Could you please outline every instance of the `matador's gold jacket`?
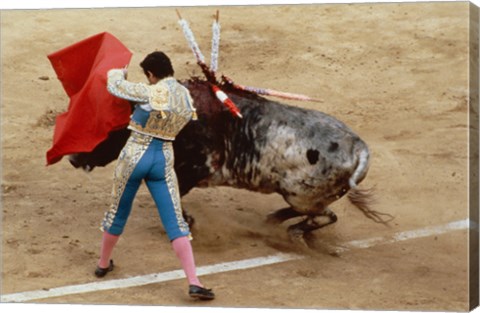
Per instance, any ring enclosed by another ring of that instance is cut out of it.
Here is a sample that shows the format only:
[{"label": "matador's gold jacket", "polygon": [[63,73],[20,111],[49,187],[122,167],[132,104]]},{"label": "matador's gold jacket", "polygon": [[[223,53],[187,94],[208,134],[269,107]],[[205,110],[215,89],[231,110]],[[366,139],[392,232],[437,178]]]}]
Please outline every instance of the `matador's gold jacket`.
[{"label": "matador's gold jacket", "polygon": [[119,69],[113,69],[108,72],[107,88],[110,93],[115,96],[137,103],[136,107],[131,117],[129,128],[134,131],[162,139],[172,141],[184,126],[191,120],[197,120],[196,110],[193,105],[193,101],[187,88],[182,85],[173,77],[167,77],[152,85],[148,85],[144,83],[133,83],[126,80],[123,70]]}]

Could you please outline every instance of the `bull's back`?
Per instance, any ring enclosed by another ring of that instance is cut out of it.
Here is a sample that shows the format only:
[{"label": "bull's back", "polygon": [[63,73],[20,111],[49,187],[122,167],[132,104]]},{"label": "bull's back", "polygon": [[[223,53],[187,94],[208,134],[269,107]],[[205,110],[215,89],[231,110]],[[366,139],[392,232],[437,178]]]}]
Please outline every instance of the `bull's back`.
[{"label": "bull's back", "polygon": [[[361,151],[368,154],[368,149],[365,143],[347,126],[333,117],[321,112],[288,106],[270,101],[265,102],[245,103],[243,99],[233,99],[241,108],[244,119],[237,122],[237,134],[229,139],[231,150],[227,151],[226,162],[223,172],[227,184],[267,193],[278,192],[299,206],[311,206],[315,201],[321,206],[334,201],[349,190],[349,180],[355,172],[359,161],[359,155]],[[365,177],[363,171],[360,176]]]},{"label": "bull's back", "polygon": [[[349,182],[359,162],[359,151],[368,151],[365,144],[353,131],[340,121],[322,112],[290,106],[248,93],[240,92],[227,92],[229,96],[240,109],[243,115],[242,119],[231,116],[203,82],[197,81],[188,85],[195,102],[200,120],[189,126],[186,135],[176,139],[189,138],[188,142],[178,144],[183,147],[195,144],[194,148],[179,154],[179,158],[183,155],[195,156],[195,160],[203,159],[204,153],[206,161],[202,175],[196,175],[203,185],[224,185],[267,193],[278,192],[293,202],[297,199],[304,201],[306,205],[316,201],[328,202],[342,195],[349,187]],[[184,176],[191,180],[193,168],[187,167]],[[363,172],[356,176],[365,176]],[[192,187],[196,180],[192,180]]]}]

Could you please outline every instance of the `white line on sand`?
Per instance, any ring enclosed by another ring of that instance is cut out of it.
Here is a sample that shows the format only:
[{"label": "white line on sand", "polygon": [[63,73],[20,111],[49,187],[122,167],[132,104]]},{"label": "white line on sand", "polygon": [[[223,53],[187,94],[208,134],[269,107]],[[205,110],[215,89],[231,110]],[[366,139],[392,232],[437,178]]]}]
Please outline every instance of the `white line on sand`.
[{"label": "white line on sand", "polygon": [[[185,277],[182,270],[171,271],[121,279],[97,282],[40,290],[1,295],[0,302],[24,302],[28,301],[96,291],[124,288],[140,286],[180,279]],[[466,219],[438,226],[433,226],[411,231],[399,232],[387,237],[377,237],[364,240],[358,240],[347,242],[336,248],[339,252],[354,249],[370,248],[374,246],[393,243],[418,238],[427,237],[470,228],[478,230],[478,226]],[[199,276],[252,268],[295,260],[302,259],[303,255],[280,253],[274,255],[243,260],[198,267],[197,272]]]},{"label": "white line on sand", "polygon": [[379,245],[389,244],[402,241],[419,238],[432,236],[447,233],[452,231],[465,229],[469,228],[478,230],[478,225],[468,219],[465,219],[442,225],[425,227],[420,229],[395,233],[391,236],[379,237],[375,237],[363,240],[356,240],[345,243],[335,249],[340,252],[353,249],[357,249],[368,248]]}]

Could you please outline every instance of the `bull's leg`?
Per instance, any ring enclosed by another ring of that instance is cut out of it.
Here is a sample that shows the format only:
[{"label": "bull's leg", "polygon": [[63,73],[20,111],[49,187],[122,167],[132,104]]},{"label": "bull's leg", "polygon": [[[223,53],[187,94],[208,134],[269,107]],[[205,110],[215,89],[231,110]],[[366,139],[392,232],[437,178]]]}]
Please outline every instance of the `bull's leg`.
[{"label": "bull's leg", "polygon": [[313,231],[326,226],[334,223],[337,221],[337,217],[334,212],[327,208],[320,215],[316,216],[311,216],[296,224],[289,226],[287,231],[292,241],[300,244],[304,246],[308,247],[305,240],[305,235]]},{"label": "bull's leg", "polygon": [[189,226],[190,230],[192,228],[195,222],[195,220],[193,216],[188,214],[188,213],[183,207],[182,209],[182,214],[185,221]]},{"label": "bull's leg", "polygon": [[289,207],[287,208],[281,209],[267,215],[267,217],[266,222],[270,224],[280,224],[285,221],[292,218],[298,217],[304,215],[296,211],[293,208]]}]

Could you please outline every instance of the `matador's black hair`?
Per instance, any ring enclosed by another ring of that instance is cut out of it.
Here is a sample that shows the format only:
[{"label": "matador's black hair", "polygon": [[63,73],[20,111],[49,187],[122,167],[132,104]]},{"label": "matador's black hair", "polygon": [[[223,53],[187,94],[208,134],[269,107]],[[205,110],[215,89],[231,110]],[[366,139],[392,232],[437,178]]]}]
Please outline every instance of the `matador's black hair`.
[{"label": "matador's black hair", "polygon": [[159,51],[155,51],[146,56],[144,60],[140,64],[146,76],[148,71],[152,72],[154,76],[160,79],[170,76],[174,76],[174,70],[172,66],[171,62],[168,56],[164,53]]}]

